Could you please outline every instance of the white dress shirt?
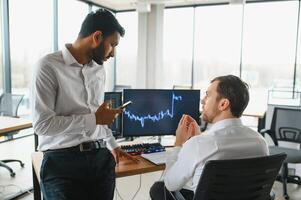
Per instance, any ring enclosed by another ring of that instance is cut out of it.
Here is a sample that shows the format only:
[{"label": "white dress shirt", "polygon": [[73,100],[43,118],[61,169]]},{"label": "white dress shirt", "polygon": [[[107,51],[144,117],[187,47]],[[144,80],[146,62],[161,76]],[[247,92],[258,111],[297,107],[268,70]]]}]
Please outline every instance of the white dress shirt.
[{"label": "white dress shirt", "polygon": [[110,129],[106,126],[100,125],[96,125],[95,113],[99,106],[103,103],[105,83],[106,76],[104,67],[92,61],[86,65],[79,64],[66,47],[61,51],[56,52],[43,57],[38,63],[35,72],[32,91],[33,125],[35,133],[39,135],[39,144],[38,149],[41,151],[52,149],[57,149],[75,146],[83,142],[101,139],[105,139],[110,149],[116,148],[118,146],[114,138]]},{"label": "white dress shirt", "polygon": [[205,131],[201,135],[193,137],[183,144],[182,148],[180,147],[175,147],[167,159],[164,180],[166,187],[171,191],[179,190],[183,188],[195,191],[201,175],[205,162],[209,160],[236,159],[265,156],[269,154],[267,143],[260,134],[245,126],[241,123],[240,119],[226,119],[213,124],[209,131]]}]

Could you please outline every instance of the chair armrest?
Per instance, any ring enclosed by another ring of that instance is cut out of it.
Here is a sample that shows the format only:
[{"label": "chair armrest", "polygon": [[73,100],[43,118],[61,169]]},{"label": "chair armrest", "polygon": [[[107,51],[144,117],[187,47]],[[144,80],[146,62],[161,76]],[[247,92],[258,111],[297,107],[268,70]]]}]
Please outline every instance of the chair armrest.
[{"label": "chair armrest", "polygon": [[174,200],[185,200],[185,199],[181,193],[179,192],[181,191],[167,191],[170,193]]},{"label": "chair armrest", "polygon": [[278,146],[278,140],[277,142],[275,131],[268,129],[263,129],[259,131],[261,132],[260,133],[264,138],[265,134],[268,134],[272,139],[275,145]]}]

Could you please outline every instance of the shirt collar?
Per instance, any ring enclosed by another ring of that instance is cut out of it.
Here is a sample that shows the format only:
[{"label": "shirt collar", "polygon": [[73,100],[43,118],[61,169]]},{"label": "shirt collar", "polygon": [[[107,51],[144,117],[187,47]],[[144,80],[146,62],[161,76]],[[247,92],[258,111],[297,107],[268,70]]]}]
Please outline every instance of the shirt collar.
[{"label": "shirt collar", "polygon": [[213,124],[209,131],[212,132],[210,131],[215,131],[226,128],[226,127],[233,126],[241,126],[242,124],[241,120],[238,118],[231,118],[229,119],[225,119],[217,122]]},{"label": "shirt collar", "polygon": [[65,62],[66,65],[71,65],[76,64],[78,66],[82,66],[81,64],[77,62],[77,61],[73,56],[67,47],[72,45],[70,44],[65,44],[63,47],[62,52],[63,58]]},{"label": "shirt collar", "polygon": [[[74,66],[78,66],[83,67],[83,65],[77,62],[77,61],[71,53],[67,47],[71,46],[71,44],[65,44],[63,47],[62,52],[63,58],[65,62],[66,65]],[[88,64],[85,65],[92,67],[98,65],[95,61],[91,60]]]}]

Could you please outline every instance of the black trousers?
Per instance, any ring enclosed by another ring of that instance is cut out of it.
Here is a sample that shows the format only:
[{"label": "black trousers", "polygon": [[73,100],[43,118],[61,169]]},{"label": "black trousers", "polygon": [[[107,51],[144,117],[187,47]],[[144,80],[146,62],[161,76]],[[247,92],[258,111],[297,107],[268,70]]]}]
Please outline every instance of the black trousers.
[{"label": "black trousers", "polygon": [[52,151],[44,153],[44,157],[42,163],[40,175],[41,179],[41,187],[43,194],[45,200],[112,200],[114,196],[115,180],[115,166],[116,164],[113,156],[109,150],[104,148],[98,150],[86,152],[64,150]]},{"label": "black trousers", "polygon": [[[164,183],[163,181],[158,181],[160,182],[155,182],[152,186],[150,190],[150,196],[152,200],[173,200],[173,199],[169,191],[165,188]],[[189,190],[183,189],[180,190],[180,191],[183,196],[184,196],[186,200],[192,200],[194,195],[194,192]]]}]

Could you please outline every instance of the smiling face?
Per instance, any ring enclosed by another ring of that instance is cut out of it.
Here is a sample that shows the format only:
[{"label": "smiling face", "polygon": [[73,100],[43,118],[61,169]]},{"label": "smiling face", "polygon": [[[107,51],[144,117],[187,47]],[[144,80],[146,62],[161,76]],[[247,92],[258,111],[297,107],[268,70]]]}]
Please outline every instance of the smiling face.
[{"label": "smiling face", "polygon": [[206,92],[206,96],[202,99],[201,104],[202,102],[202,114],[201,116],[203,120],[210,123],[214,123],[217,116],[222,112],[219,108],[219,105],[221,100],[217,91],[217,87],[219,83],[218,81],[214,81],[208,88]]},{"label": "smiling face", "polygon": [[[98,46],[94,49],[92,51],[92,58],[97,64],[101,65],[111,57],[114,57],[115,53],[115,49],[118,44],[120,39],[120,34],[117,32],[115,32],[110,35],[102,39]],[[102,37],[101,35],[98,37]]]}]

